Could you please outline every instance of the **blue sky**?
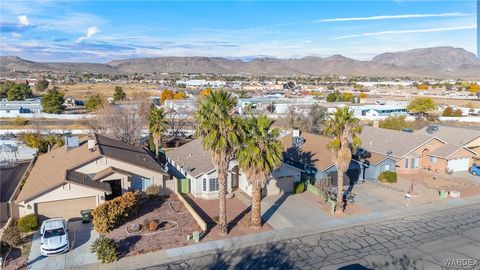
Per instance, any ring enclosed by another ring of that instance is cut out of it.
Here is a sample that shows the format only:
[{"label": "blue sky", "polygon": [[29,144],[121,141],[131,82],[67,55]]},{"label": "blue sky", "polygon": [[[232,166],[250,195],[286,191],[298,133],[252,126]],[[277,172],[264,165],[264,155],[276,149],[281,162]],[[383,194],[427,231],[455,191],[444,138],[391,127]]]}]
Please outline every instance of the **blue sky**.
[{"label": "blue sky", "polygon": [[180,1],[171,2],[159,1],[80,1],[54,0],[20,1],[2,0],[0,4],[1,10],[0,24],[1,42],[1,55],[14,55],[34,61],[66,61],[105,62],[116,59],[163,56],[215,56],[248,59],[261,56],[284,58],[298,58],[310,55],[323,57],[338,54],[361,60],[369,60],[378,53],[425,47],[442,46],[461,47],[476,53],[476,1],[409,1],[405,0],[387,1],[311,1],[307,2],[265,1],[192,2]]}]

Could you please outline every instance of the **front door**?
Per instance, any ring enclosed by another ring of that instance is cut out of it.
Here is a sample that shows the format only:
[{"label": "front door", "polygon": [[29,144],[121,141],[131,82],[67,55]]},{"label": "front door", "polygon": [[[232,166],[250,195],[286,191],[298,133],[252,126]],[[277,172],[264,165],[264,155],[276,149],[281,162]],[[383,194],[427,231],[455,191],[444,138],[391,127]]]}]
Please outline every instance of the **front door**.
[{"label": "front door", "polygon": [[105,181],[110,184],[112,192],[110,195],[106,195],[106,200],[110,200],[114,198],[118,197],[122,195],[122,191],[121,180],[108,180],[110,181]]},{"label": "front door", "polygon": [[235,166],[232,171],[231,173],[232,181],[232,189],[234,189],[238,188],[239,184],[239,167],[237,166]]}]

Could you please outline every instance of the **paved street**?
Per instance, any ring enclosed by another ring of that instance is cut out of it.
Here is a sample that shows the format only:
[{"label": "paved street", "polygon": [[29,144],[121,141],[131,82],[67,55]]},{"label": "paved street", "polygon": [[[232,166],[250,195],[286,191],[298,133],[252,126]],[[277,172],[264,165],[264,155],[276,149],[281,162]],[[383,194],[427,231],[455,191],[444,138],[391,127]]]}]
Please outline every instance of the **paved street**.
[{"label": "paved street", "polygon": [[[468,206],[438,211],[402,218],[323,233],[314,234],[288,240],[241,249],[226,251],[220,251],[215,254],[201,256],[178,261],[168,264],[151,267],[143,269],[480,269],[480,248],[480,204],[476,204]],[[454,260],[450,266],[445,266],[445,260]]]}]

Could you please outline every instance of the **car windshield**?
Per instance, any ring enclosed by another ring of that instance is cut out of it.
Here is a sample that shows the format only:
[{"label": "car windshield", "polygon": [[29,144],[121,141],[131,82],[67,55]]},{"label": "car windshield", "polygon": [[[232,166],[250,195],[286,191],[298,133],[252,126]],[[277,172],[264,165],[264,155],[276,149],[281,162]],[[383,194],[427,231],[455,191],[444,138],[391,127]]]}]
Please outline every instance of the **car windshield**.
[{"label": "car windshield", "polygon": [[55,229],[47,230],[44,232],[44,238],[48,238],[57,236],[61,236],[65,234],[65,232],[63,228],[59,228]]}]

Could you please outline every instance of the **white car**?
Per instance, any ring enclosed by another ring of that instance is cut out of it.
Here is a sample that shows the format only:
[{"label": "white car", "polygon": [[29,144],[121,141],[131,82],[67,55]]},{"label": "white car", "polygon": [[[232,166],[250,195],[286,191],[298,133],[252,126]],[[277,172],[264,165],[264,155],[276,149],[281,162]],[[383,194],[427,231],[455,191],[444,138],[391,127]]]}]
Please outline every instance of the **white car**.
[{"label": "white car", "polygon": [[41,255],[46,256],[58,254],[66,252],[69,250],[69,246],[68,231],[67,222],[62,218],[55,218],[53,219],[45,220],[42,224],[40,229],[41,239],[41,243],[40,247],[41,251]]}]

